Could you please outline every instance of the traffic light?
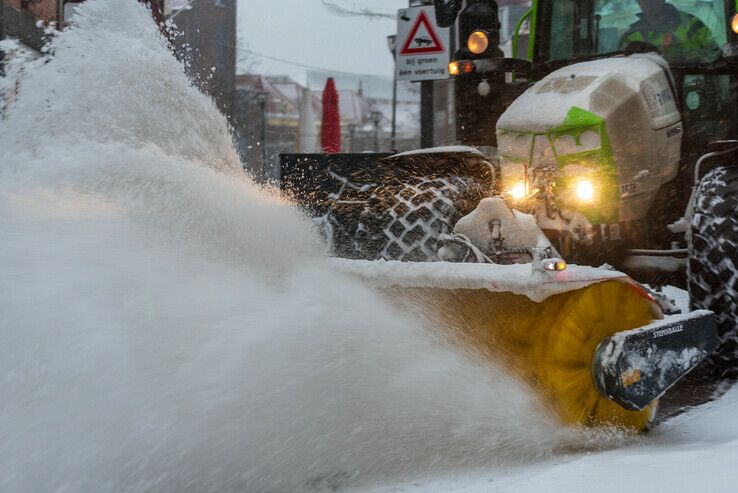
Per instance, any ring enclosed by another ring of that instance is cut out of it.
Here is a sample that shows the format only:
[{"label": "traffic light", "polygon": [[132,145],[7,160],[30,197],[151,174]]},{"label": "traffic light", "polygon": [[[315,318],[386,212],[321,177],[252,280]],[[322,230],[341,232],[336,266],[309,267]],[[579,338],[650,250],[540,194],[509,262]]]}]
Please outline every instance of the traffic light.
[{"label": "traffic light", "polygon": [[467,0],[467,5],[458,15],[459,48],[454,54],[448,68],[450,75],[455,79],[456,121],[456,137],[463,144],[479,146],[496,146],[495,127],[498,116],[504,111],[501,95],[505,85],[504,72],[498,62],[505,57],[499,47],[500,35],[500,26],[497,3],[493,0]]},{"label": "traffic light", "polygon": [[499,48],[500,38],[500,26],[497,1],[492,0],[468,0],[467,5],[460,13],[458,17],[460,46],[453,58],[457,60],[464,59],[499,58],[504,56]]}]

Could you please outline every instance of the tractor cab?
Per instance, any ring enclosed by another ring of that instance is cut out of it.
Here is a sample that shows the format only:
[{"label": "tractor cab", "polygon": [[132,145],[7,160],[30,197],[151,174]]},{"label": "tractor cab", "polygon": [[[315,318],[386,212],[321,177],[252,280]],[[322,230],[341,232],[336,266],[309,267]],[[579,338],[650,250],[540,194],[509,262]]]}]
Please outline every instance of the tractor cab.
[{"label": "tractor cab", "polygon": [[706,1],[686,0],[667,2],[663,0],[554,0],[547,2],[537,2],[533,19],[535,26],[535,42],[533,46],[533,58],[536,63],[564,62],[628,51],[651,49],[660,52],[669,63],[695,65],[713,63],[721,57],[721,47],[727,43],[730,30],[730,17],[734,9],[728,10],[724,0],[710,0]]}]

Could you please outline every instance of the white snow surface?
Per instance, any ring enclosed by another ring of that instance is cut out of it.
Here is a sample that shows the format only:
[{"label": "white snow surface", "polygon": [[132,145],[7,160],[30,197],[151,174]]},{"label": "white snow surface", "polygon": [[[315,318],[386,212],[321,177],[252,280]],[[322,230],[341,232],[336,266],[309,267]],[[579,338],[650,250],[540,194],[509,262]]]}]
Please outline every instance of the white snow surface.
[{"label": "white snow surface", "polygon": [[524,295],[537,303],[552,295],[585,287],[593,283],[613,279],[624,280],[628,277],[617,271],[584,266],[568,265],[566,269],[553,275],[544,274],[540,276],[532,273],[531,264],[519,264],[505,265],[445,262],[424,262],[374,261],[339,259],[331,259],[329,263],[338,271],[356,276],[371,285],[379,288],[390,287],[402,287],[486,289],[496,292],[506,291]]},{"label": "white snow surface", "polygon": [[672,300],[681,313],[687,313],[689,310],[689,294],[686,290],[682,289],[672,286],[665,286],[661,288],[661,293]]},{"label": "white snow surface", "polygon": [[442,146],[426,148],[401,152],[393,155],[394,157],[403,156],[407,156],[423,154],[448,153],[473,154],[486,160],[486,156],[479,150],[473,147],[460,145],[456,145],[454,146]]},{"label": "white snow surface", "polygon": [[363,285],[325,265],[325,248],[300,212],[244,177],[223,116],[188,81],[181,66],[169,53],[144,8],[133,0],[90,0],[80,5],[76,25],[57,36],[53,59],[25,67],[10,115],[0,125],[0,435],[0,488],[1,492],[92,491],[254,492],[329,491],[362,488],[401,491],[591,491],[686,490],[734,491],[738,456],[735,393],[706,408],[657,428],[650,436],[638,439],[616,430],[582,430],[562,427],[538,405],[536,398],[494,366],[444,343],[426,323],[390,307]]},{"label": "white snow surface", "polygon": [[735,418],[738,407],[738,388],[730,391],[719,400],[677,417],[658,426],[646,435],[624,447],[606,451],[557,455],[534,464],[497,470],[492,468],[460,471],[441,477],[420,477],[408,482],[380,485],[362,490],[366,493],[413,492],[518,493],[537,492],[558,493],[581,492],[613,493],[634,492],[662,492],[689,493],[703,491],[727,493],[735,491],[738,478],[738,422]]},{"label": "white snow surface", "polygon": [[[625,84],[635,92],[639,92],[641,81],[662,71],[658,61],[660,57],[649,54],[637,54],[629,56],[619,56],[582,62],[564,67],[553,72],[537,82],[522,95],[516,99],[500,117],[497,124],[497,129],[528,132],[544,132],[563,123],[568,112],[573,106],[590,111],[592,93],[602,85],[614,78]],[[563,82],[568,81],[573,87],[563,86],[560,90],[544,89],[553,81]]]}]

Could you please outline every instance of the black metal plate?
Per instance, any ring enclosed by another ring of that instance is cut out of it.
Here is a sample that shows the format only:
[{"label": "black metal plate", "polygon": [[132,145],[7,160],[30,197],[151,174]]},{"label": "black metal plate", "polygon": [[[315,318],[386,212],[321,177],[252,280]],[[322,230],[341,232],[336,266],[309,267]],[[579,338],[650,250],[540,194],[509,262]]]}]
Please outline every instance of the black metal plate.
[{"label": "black metal plate", "polygon": [[631,410],[642,410],[685,375],[718,346],[719,342],[714,314],[706,309],[683,315],[673,316],[641,328],[617,333],[603,340],[598,347],[593,363],[593,371],[596,384],[602,393],[625,408]]}]

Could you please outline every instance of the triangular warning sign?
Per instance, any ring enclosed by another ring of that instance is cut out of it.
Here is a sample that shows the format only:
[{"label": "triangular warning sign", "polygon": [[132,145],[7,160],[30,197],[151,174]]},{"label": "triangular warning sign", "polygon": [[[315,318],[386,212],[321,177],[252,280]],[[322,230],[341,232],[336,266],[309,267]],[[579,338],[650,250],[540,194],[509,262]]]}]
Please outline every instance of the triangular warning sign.
[{"label": "triangular warning sign", "polygon": [[409,55],[429,53],[440,53],[444,52],[444,48],[434,28],[426,16],[425,11],[421,10],[407,38],[404,42],[400,54],[403,55]]}]

